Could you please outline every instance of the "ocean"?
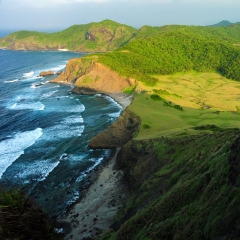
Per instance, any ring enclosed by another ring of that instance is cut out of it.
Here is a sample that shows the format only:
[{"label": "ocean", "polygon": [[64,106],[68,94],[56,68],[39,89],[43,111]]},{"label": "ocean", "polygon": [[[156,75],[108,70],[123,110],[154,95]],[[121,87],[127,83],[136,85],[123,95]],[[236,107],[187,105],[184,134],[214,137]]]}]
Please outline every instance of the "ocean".
[{"label": "ocean", "polygon": [[16,188],[21,189],[25,192],[52,217],[56,217],[65,213],[68,207],[74,203],[82,194],[82,188],[87,182],[87,173],[96,168],[99,164],[110,156],[112,150],[106,149],[94,150],[88,149],[88,143],[91,138],[108,127],[120,114],[122,109],[120,105],[109,97],[98,94],[93,96],[73,94],[69,91],[72,87],[49,82],[53,77],[39,77],[39,72],[50,70],[56,72],[64,69],[66,64],[69,59],[84,56],[80,53],[53,51],[22,51],[0,50],[0,136],[0,188]]}]

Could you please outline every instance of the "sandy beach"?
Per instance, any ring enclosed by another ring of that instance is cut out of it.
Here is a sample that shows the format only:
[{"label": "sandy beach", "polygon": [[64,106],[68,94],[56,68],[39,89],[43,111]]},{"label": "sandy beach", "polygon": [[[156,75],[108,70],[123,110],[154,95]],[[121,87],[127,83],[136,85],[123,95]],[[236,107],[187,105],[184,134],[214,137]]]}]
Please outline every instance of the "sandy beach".
[{"label": "sandy beach", "polygon": [[[89,177],[93,182],[87,190],[83,197],[72,207],[64,217],[58,220],[59,223],[66,223],[63,225],[70,227],[65,230],[65,234],[64,239],[67,240],[96,239],[96,236],[110,228],[118,211],[122,206],[122,201],[125,197],[126,187],[122,182],[123,172],[120,170],[116,170],[114,166],[117,154],[120,149],[117,149],[113,157],[106,163],[101,166],[97,173],[93,173]],[[132,102],[132,96],[126,95],[122,93],[116,93],[112,94],[107,94],[124,107],[123,110]]]}]

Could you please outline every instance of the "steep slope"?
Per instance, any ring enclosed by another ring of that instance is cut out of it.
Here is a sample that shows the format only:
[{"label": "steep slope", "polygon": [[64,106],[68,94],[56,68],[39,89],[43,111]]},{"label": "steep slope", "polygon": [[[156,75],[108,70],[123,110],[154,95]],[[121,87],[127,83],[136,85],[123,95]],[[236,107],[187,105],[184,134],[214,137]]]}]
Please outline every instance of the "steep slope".
[{"label": "steep slope", "polygon": [[136,240],[143,239],[147,240],[154,239],[237,239],[240,237],[239,213],[240,175],[239,167],[240,135],[239,130],[230,130],[216,133],[170,139],[166,138],[138,141],[132,141],[125,145],[120,152],[117,159],[118,167],[125,170],[125,178],[128,183],[131,190],[129,195],[126,200],[124,208],[120,210],[117,216],[117,220],[113,225],[112,230],[100,237],[99,239],[127,239]]},{"label": "steep slope", "polygon": [[66,67],[66,70],[60,74],[57,78],[50,81],[53,82],[58,82],[68,84],[74,84],[74,88],[72,91],[76,93],[88,94],[103,93],[111,93],[122,92],[125,88],[133,86],[136,84],[136,80],[132,78],[128,78],[124,77],[108,68],[100,63],[98,63],[94,57],[87,57],[80,59],[73,59],[69,61]]},{"label": "steep slope", "polygon": [[76,25],[72,26],[67,29],[60,32],[52,33],[44,33],[29,31],[21,31],[13,33],[0,40],[0,47],[6,47],[10,49],[21,50],[21,49],[28,50],[45,50],[68,49],[74,51],[87,52],[100,51],[108,51],[116,49],[130,40],[132,36],[136,31],[135,28],[125,25],[109,20],[105,20],[98,23],[91,23],[83,25]]},{"label": "steep slope", "polygon": [[202,72],[211,71],[221,71],[225,76],[236,80],[240,80],[240,72],[239,68],[240,58],[240,50],[231,44],[215,40],[204,34],[197,34],[191,29],[185,28],[169,31],[168,31],[153,35],[149,37],[136,39],[131,41],[126,45],[116,51],[99,56],[99,61],[124,76],[131,76],[148,84],[154,84],[155,81],[152,77],[152,75],[159,74],[170,74],[178,72],[185,72],[190,70],[194,70]]}]

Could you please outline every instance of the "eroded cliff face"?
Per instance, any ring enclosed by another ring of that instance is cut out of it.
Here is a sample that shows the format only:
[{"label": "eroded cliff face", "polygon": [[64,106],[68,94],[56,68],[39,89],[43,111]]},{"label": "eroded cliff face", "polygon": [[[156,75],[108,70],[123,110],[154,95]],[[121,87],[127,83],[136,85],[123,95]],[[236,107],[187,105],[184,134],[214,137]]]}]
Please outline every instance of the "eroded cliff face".
[{"label": "eroded cliff face", "polygon": [[117,167],[124,170],[124,178],[127,182],[130,190],[130,193],[126,200],[125,205],[119,212],[115,222],[112,226],[113,231],[102,236],[102,239],[110,239],[112,235],[116,239],[138,239],[134,236],[146,236],[146,239],[238,239],[240,236],[240,217],[239,213],[240,173],[239,169],[240,131],[236,129],[227,129],[222,131],[209,134],[204,134],[188,136],[184,136],[176,138],[163,138],[144,140],[132,140],[123,146],[119,152],[116,161]]},{"label": "eroded cliff face", "polygon": [[134,113],[129,110],[125,110],[112,125],[110,125],[107,129],[91,139],[89,143],[89,147],[94,149],[99,148],[117,148],[122,146],[132,139],[133,135],[137,130],[140,123],[140,119]]},{"label": "eroded cliff face", "polygon": [[64,71],[56,78],[51,80],[51,82],[57,82],[69,84],[75,81],[78,77],[83,75],[86,71],[86,70],[83,65],[82,61],[80,58],[76,58],[68,61],[65,71]]},{"label": "eroded cliff face", "polygon": [[69,84],[73,83],[74,87],[73,92],[77,93],[86,94],[90,94],[98,92],[99,93],[109,93],[122,92],[126,87],[131,86],[136,84],[136,81],[137,80],[123,77],[105,66],[99,63],[94,61],[90,61],[86,62],[79,58],[80,59],[74,59],[70,60],[66,66],[66,70],[60,74],[57,78],[54,79],[50,82],[59,82]]},{"label": "eroded cliff face", "polygon": [[[73,92],[81,94],[92,94],[101,93],[113,95],[123,91],[126,87],[131,86],[136,84],[136,80],[123,77],[117,73],[113,71],[101,64],[95,61],[78,58],[70,60],[66,66],[66,70],[57,77],[50,82],[57,82],[67,84],[74,84]],[[111,126],[107,129],[91,139],[89,143],[89,147],[94,149],[99,148],[116,148],[120,147],[125,144],[131,139],[133,135],[137,130],[140,123],[140,119],[134,113],[129,110],[125,110]]]}]

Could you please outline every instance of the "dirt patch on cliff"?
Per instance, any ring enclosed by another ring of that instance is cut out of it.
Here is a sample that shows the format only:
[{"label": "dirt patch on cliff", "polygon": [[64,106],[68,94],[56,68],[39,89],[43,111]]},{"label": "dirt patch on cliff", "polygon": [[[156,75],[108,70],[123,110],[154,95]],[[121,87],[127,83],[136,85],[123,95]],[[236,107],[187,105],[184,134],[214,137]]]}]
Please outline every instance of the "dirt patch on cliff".
[{"label": "dirt patch on cliff", "polygon": [[64,71],[56,78],[51,80],[51,82],[57,82],[69,84],[76,80],[77,78],[85,73],[82,61],[80,58],[76,58],[68,61],[65,71]]},{"label": "dirt patch on cliff", "polygon": [[97,62],[87,59],[84,60],[79,58],[77,59],[71,59],[66,66],[66,70],[60,74],[57,78],[50,81],[53,82],[57,82],[69,84],[74,83],[74,92],[82,94],[92,94],[97,92],[100,93],[114,93],[122,91],[127,87],[131,86],[136,84],[136,80],[131,78],[127,78],[120,75],[112,70],[101,64]]},{"label": "dirt patch on cliff", "polygon": [[136,81],[133,79],[126,78],[122,76],[101,64],[94,61],[91,67],[91,70],[89,71],[85,74],[77,79],[74,85],[75,87],[82,88],[86,88],[93,89],[98,92],[107,93],[112,93],[121,91],[127,87],[136,84]]}]

